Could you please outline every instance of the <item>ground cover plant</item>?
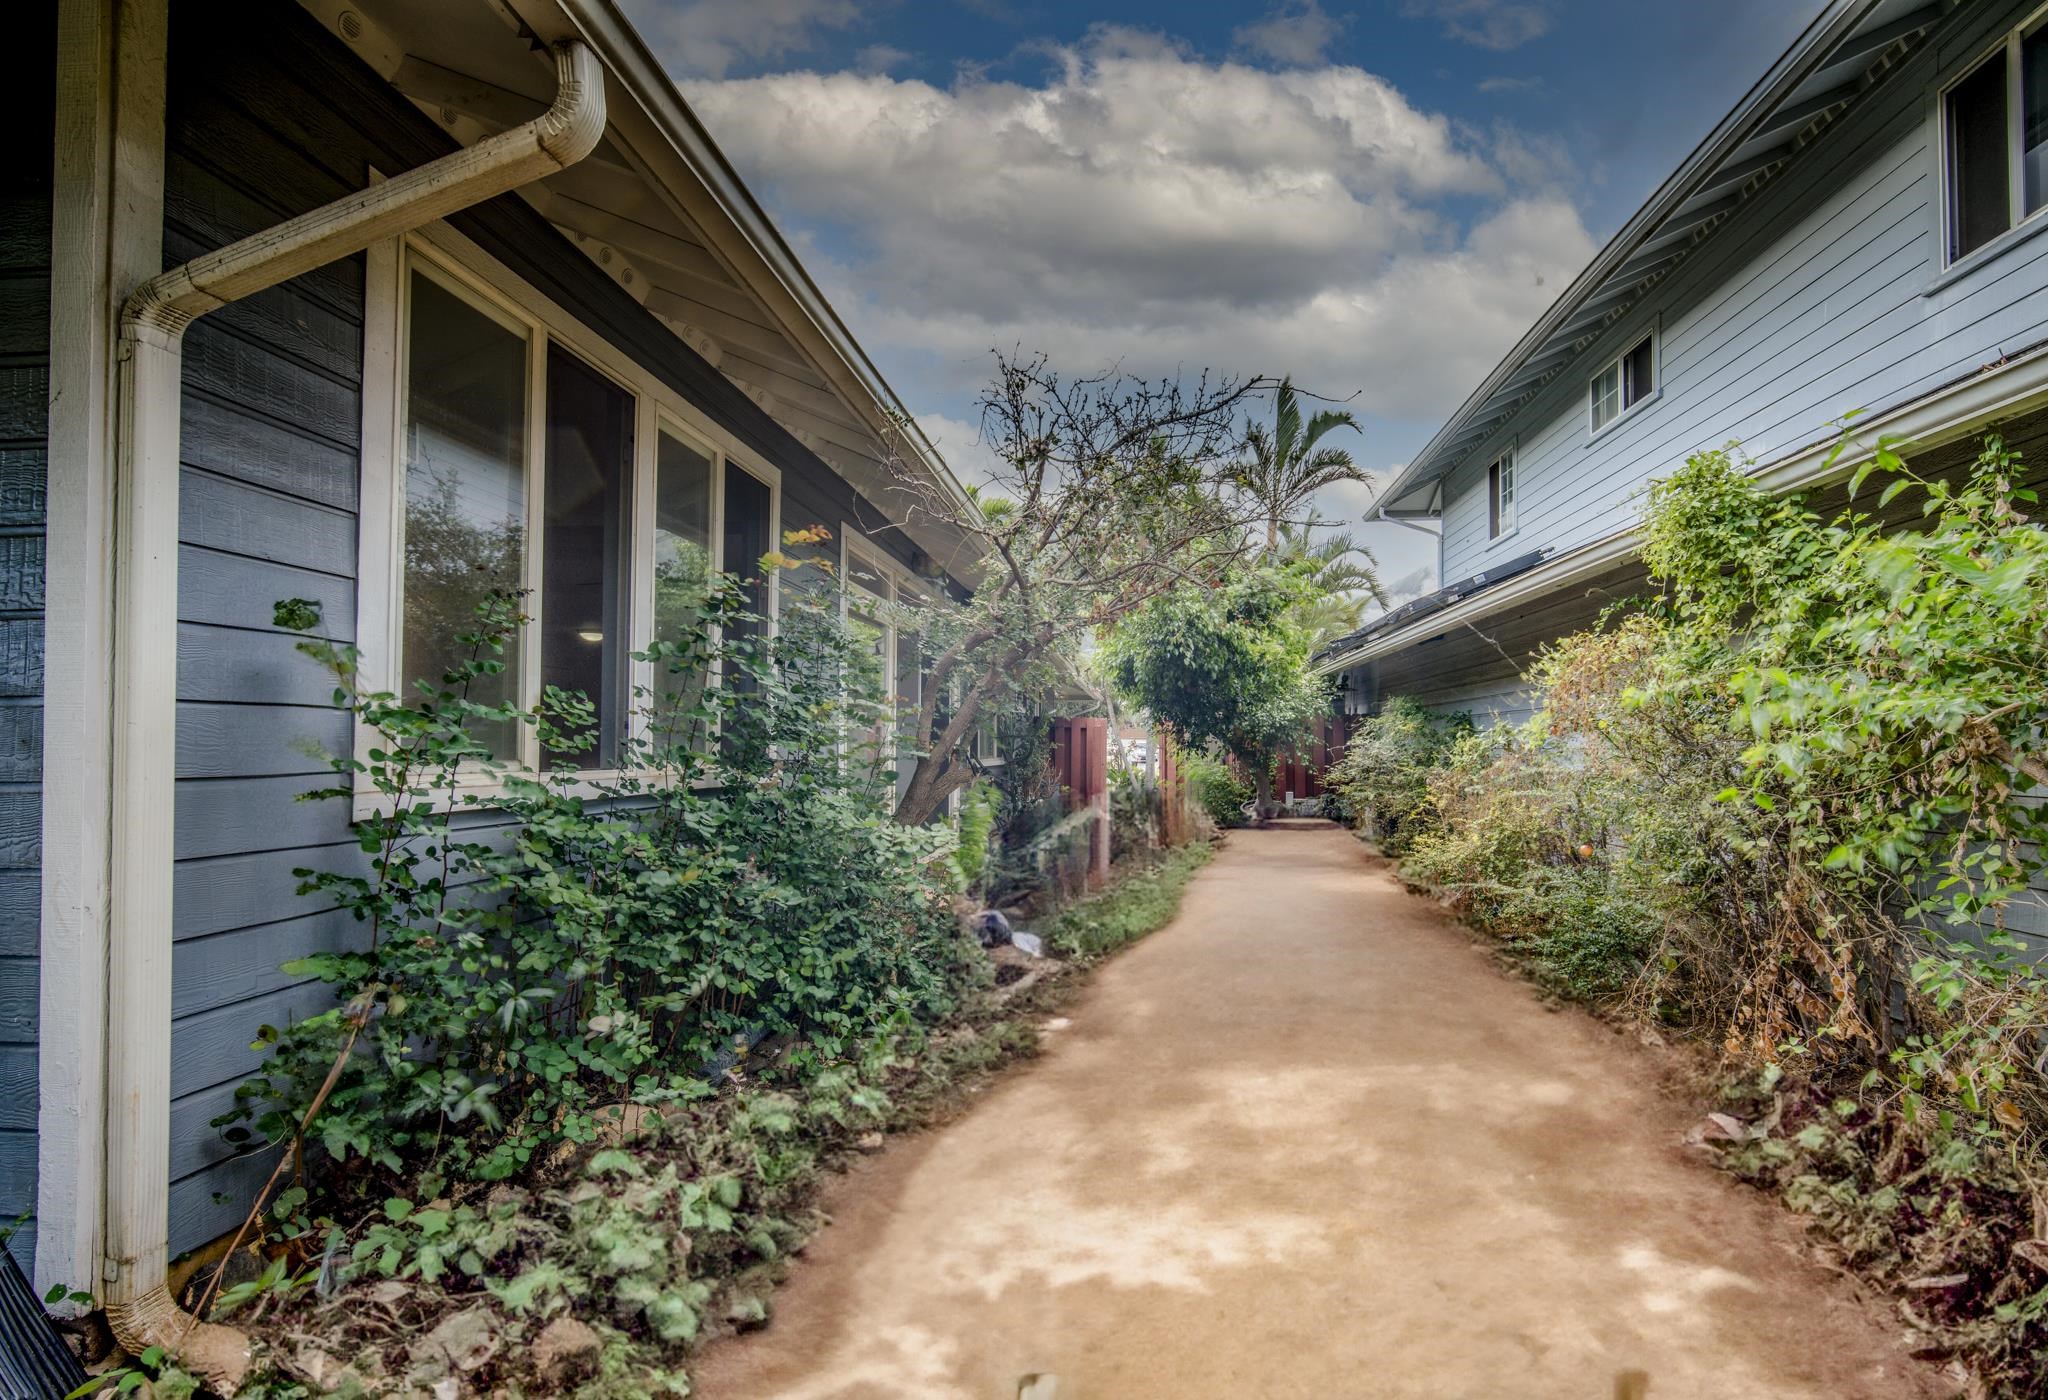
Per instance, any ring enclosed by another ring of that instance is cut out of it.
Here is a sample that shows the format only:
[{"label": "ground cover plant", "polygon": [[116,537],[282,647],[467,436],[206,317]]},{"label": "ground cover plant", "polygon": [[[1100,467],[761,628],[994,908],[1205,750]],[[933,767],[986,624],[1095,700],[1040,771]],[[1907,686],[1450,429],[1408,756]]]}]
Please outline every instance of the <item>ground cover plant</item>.
[{"label": "ground cover plant", "polygon": [[1113,886],[1079,901],[1058,913],[1047,927],[1047,940],[1055,950],[1083,962],[1098,961],[1164,926],[1177,912],[1188,881],[1209,859],[1212,847],[1200,841],[1158,853],[1155,857],[1134,857]]},{"label": "ground cover plant", "polygon": [[1924,479],[1888,444],[1854,474],[1851,508],[1827,519],[1761,489],[1730,452],[1701,453],[1651,491],[1643,553],[1662,595],[1548,651],[1533,675],[1545,705],[1529,724],[1455,738],[1416,772],[1415,717],[1396,712],[1351,753],[1337,775],[1354,805],[1404,833],[1404,874],[1439,893],[1557,992],[1706,1044],[1734,1087],[1703,1133],[1738,1171],[1806,1211],[1849,1261],[1900,1288],[1921,1346],[1966,1362],[1980,1394],[2033,1395],[2048,1381],[2048,1215],[2043,1031],[2048,1028],[2048,980],[2010,919],[2039,902],[2048,694],[2048,543],[2014,457],[1994,439],[1960,480]]}]

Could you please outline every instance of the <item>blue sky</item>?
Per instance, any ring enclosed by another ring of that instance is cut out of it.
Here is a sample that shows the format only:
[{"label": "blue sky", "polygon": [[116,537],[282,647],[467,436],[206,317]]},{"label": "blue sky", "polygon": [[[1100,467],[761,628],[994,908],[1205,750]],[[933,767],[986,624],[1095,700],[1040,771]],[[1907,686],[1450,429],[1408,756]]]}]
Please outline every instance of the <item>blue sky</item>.
[{"label": "blue sky", "polygon": [[[627,10],[894,386],[964,476],[981,462],[970,413],[992,346],[1042,351],[1073,373],[1119,363],[1136,372],[1282,373],[1355,409],[1364,431],[1343,443],[1373,472],[1395,470],[1810,19],[1819,0],[1381,0],[1180,6],[1148,0],[625,0]],[[1427,542],[1386,524],[1357,529],[1370,496],[1344,489],[1318,503],[1379,555],[1383,577],[1405,597],[1434,586]]]}]

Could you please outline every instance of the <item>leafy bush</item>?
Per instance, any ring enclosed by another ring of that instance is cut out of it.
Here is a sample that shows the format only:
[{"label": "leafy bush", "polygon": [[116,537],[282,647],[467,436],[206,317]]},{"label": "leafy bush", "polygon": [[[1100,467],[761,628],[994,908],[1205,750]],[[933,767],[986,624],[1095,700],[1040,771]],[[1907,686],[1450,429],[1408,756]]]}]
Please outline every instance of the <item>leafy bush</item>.
[{"label": "leafy bush", "polygon": [[[363,862],[340,870],[300,870],[301,890],[355,914],[363,933],[347,950],[302,960],[288,969],[334,987],[336,1007],[285,1029],[264,1029],[271,1058],[224,1119],[231,1137],[294,1141],[310,1107],[331,1187],[362,1186],[425,1159],[453,1178],[501,1180],[565,1144],[593,1142],[623,1104],[673,1105],[706,1092],[706,1066],[765,1036],[787,1036],[829,1060],[902,1018],[937,1020],[984,969],[932,874],[939,836],[884,820],[866,762],[845,752],[842,736],[876,728],[863,648],[844,629],[831,602],[791,585],[774,638],[746,612],[746,591],[728,579],[711,585],[689,636],[656,644],[646,658],[680,678],[661,703],[641,695],[651,739],[626,742],[618,777],[595,780],[569,765],[592,741],[590,703],[556,690],[529,712],[479,701],[519,620],[514,597],[492,596],[448,673],[410,699],[364,689],[352,646],[309,637],[300,647],[335,672],[338,700],[377,735],[366,760],[335,758],[338,784],[308,796],[335,801],[370,792],[380,811],[358,826]],[[561,768],[532,774],[493,760],[477,733],[505,723],[530,726]],[[279,620],[307,631],[318,619],[298,601],[280,605]],[[475,792],[474,775],[498,780],[500,796]]]},{"label": "leafy bush", "polygon": [[1347,814],[1390,854],[1401,854],[1430,824],[1428,776],[1443,762],[1452,743],[1472,730],[1470,715],[1440,716],[1405,695],[1390,699],[1379,714],[1364,719],[1349,736],[1341,758],[1330,767],[1323,780]]},{"label": "leafy bush", "polygon": [[1253,787],[1228,764],[1208,754],[1181,750],[1179,754],[1179,763],[1193,799],[1220,829],[1243,826],[1246,821],[1243,808],[1253,798]]}]

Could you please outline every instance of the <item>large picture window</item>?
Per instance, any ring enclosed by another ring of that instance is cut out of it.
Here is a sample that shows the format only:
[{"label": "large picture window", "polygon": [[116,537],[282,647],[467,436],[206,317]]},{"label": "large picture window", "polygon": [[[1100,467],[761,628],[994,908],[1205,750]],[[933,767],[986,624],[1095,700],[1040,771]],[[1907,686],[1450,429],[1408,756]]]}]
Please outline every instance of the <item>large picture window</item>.
[{"label": "large picture window", "polygon": [[[733,458],[676,392],[578,327],[415,243],[373,251],[370,295],[387,297],[393,311],[367,318],[366,342],[388,334],[394,382],[384,410],[392,449],[387,485],[369,480],[380,470],[367,450],[362,564],[365,655],[392,689],[412,694],[418,681],[436,683],[464,659],[457,637],[475,630],[477,606],[494,590],[520,592],[527,621],[508,645],[502,671],[471,684],[472,699],[529,707],[551,686],[588,696],[595,716],[590,745],[572,752],[542,752],[531,728],[507,721],[480,735],[497,759],[527,765],[609,770],[649,716],[638,696],[687,703],[708,680],[632,659],[657,639],[682,644],[699,624],[712,573],[723,569],[748,579],[756,631],[772,628],[777,592],[758,564],[779,537],[779,477],[771,468]],[[374,394],[366,392],[365,442],[376,443]]]}]

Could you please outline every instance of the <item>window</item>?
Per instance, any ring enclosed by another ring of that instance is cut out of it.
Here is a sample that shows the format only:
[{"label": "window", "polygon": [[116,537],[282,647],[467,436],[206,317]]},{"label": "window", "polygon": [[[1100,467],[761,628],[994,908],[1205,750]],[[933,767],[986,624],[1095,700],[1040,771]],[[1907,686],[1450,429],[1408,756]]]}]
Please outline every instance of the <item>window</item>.
[{"label": "window", "polygon": [[[652,582],[653,641],[686,648],[703,615],[715,559],[713,540],[715,465],[712,455],[664,427],[658,434],[654,504]],[[703,685],[703,677],[689,670],[685,654],[655,664],[652,688],[662,728],[651,737],[660,749],[702,744],[708,736],[678,732]]]},{"label": "window", "polygon": [[[400,692],[416,695],[416,681],[437,684],[460,660],[457,636],[473,629],[477,610],[492,590],[518,590],[525,582],[528,339],[523,330],[505,326],[419,269],[411,275],[406,378],[403,597]],[[489,705],[515,700],[521,664],[517,638],[508,649],[503,673],[477,681],[470,698]],[[491,726],[481,737],[499,759],[515,758],[519,727],[509,722]]]},{"label": "window", "polygon": [[633,470],[633,397],[553,344],[547,358],[547,403],[542,582],[539,607],[542,684],[589,697],[596,706],[598,730],[593,743],[577,752],[547,755],[549,761],[596,769],[616,768],[630,693],[626,628],[629,522],[627,485]]},{"label": "window", "polygon": [[1516,524],[1515,465],[1513,452],[1508,452],[1488,468],[1489,508],[1489,538],[1497,539],[1512,533]]},{"label": "window", "polygon": [[1590,381],[1589,418],[1591,432],[1597,434],[1636,407],[1654,397],[1656,392],[1655,332],[1645,335],[1621,355],[1597,372]]},{"label": "window", "polygon": [[894,767],[898,797],[907,791],[916,763],[915,718],[925,698],[928,667],[921,636],[904,624],[913,618],[906,606],[928,601],[924,585],[915,576],[861,541],[855,526],[842,526],[845,615],[856,633],[872,644],[881,692],[888,702],[888,710],[875,729],[858,737],[857,744],[875,754],[878,771]]},{"label": "window", "polygon": [[1941,105],[1947,213],[1947,257],[1951,262],[1967,256],[2048,205],[2048,21],[2037,19],[2009,33],[1997,49],[1952,84],[1943,95]]},{"label": "window", "polygon": [[[749,580],[757,634],[772,628],[777,589],[756,565],[778,537],[780,484],[776,472],[731,457],[715,444],[722,434],[675,393],[508,277],[499,282],[437,255],[440,240],[424,236],[371,250],[366,321],[365,472],[360,579],[366,670],[380,687],[413,694],[415,681],[436,682],[463,659],[455,638],[474,627],[475,609],[492,590],[523,590],[528,621],[508,643],[502,671],[472,684],[472,699],[528,707],[551,685],[588,695],[596,712],[592,745],[576,752],[542,752],[531,728],[507,721],[480,735],[496,759],[531,766],[616,767],[629,739],[700,743],[703,736],[645,735],[650,716],[635,695],[689,702],[706,678],[632,658],[656,640],[682,644],[700,621],[712,572],[726,568]],[[376,470],[378,441],[390,444],[392,470]],[[386,392],[376,391],[378,364],[390,365]]]}]

